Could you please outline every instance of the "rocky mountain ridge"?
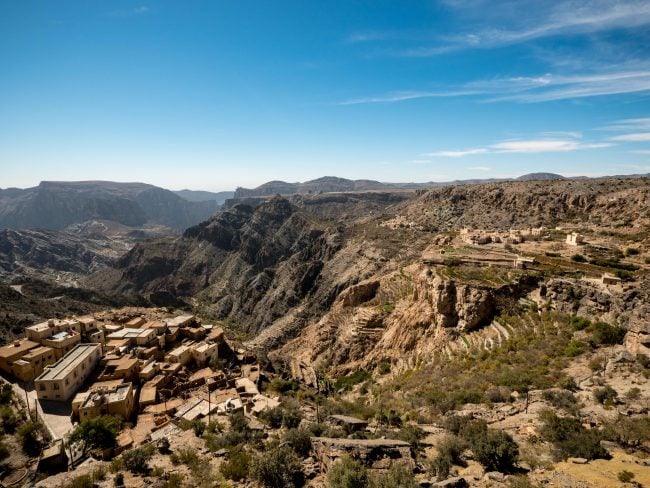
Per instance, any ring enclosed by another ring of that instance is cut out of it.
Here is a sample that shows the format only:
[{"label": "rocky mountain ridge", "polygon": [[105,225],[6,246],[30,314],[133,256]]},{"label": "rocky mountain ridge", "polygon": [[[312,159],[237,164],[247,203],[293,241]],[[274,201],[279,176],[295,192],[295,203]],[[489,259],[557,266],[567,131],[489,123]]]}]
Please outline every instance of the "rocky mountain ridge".
[{"label": "rocky mountain ridge", "polygon": [[91,220],[105,220],[136,228],[149,224],[163,225],[174,229],[181,230],[204,220],[214,213],[218,208],[216,201],[188,201],[168,190],[141,183],[123,183],[96,181],[76,182],[44,182],[35,187],[24,189],[13,188],[0,190],[0,228],[29,229],[37,228],[55,230],[61,230],[71,225]]}]

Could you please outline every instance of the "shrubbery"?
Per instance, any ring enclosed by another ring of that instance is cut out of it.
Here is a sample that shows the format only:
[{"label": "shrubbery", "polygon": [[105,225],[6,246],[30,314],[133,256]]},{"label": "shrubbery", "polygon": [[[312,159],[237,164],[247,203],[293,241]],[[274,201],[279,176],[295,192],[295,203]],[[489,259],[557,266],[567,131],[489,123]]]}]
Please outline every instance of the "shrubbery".
[{"label": "shrubbery", "polygon": [[615,399],[616,399],[618,395],[616,391],[610,385],[605,385],[604,387],[595,389],[593,392],[594,399],[601,404],[608,405],[612,404]]},{"label": "shrubbery", "polygon": [[462,458],[462,454],[467,447],[467,443],[462,439],[455,435],[448,435],[437,446],[438,455],[431,460],[431,470],[439,480],[445,479],[449,476],[451,468],[455,465],[464,466],[465,464]]},{"label": "shrubbery", "polygon": [[336,462],[330,469],[328,473],[328,488],[367,488],[370,483],[370,477],[367,469],[360,463],[348,457],[343,457],[340,461]]},{"label": "shrubbery", "polygon": [[306,457],[309,455],[312,446],[311,441],[311,434],[308,430],[300,428],[296,429],[294,428],[287,431],[284,436],[284,440],[300,457]]},{"label": "shrubbery", "polygon": [[230,451],[228,455],[228,459],[220,465],[219,469],[225,478],[236,481],[240,481],[245,479],[248,477],[251,457],[243,448],[235,448]]},{"label": "shrubbery", "polygon": [[555,449],[556,458],[561,459],[565,459],[568,457],[580,457],[588,459],[608,458],[608,453],[600,444],[602,436],[598,431],[586,429],[576,417],[560,417],[551,411],[547,411],[542,413],[540,417],[543,423],[540,433],[542,439],[552,443]]},{"label": "shrubbery", "polygon": [[266,488],[296,488],[304,485],[304,475],[300,460],[292,450],[286,447],[275,447],[257,456],[251,461],[250,470],[251,477]]}]

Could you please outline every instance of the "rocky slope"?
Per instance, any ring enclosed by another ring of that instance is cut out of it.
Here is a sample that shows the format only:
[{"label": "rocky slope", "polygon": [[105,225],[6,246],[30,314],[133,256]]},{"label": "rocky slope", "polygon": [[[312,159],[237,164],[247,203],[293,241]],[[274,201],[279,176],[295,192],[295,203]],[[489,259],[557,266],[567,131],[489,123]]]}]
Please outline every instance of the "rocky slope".
[{"label": "rocky slope", "polygon": [[408,219],[435,230],[446,230],[473,227],[487,229],[504,229],[543,225],[552,226],[564,222],[584,223],[591,222],[613,227],[632,227],[643,230],[650,220],[650,179],[644,178],[606,178],[598,179],[493,183],[477,185],[460,185],[422,191],[417,201],[406,203],[401,211]]},{"label": "rocky slope", "polygon": [[39,228],[60,230],[70,225],[92,220],[106,220],[132,227],[141,227],[147,224],[158,224],[181,230],[206,219],[217,210],[219,204],[215,200],[195,202],[186,200],[168,190],[140,183],[120,183],[96,181],[86,182],[41,182],[40,186],[24,189],[10,189],[0,190],[0,228]]},{"label": "rocky slope", "polygon": [[[530,181],[451,186],[408,194],[367,193],[296,195],[289,200],[278,197],[263,201],[257,207],[238,205],[185,232],[183,236],[139,244],[116,264],[115,269],[95,275],[89,283],[109,292],[145,294],[158,304],[187,302],[208,316],[231,319],[252,335],[258,335],[247,343],[253,348],[272,349],[299,335],[281,354],[316,364],[352,367],[381,362],[393,355],[406,366],[438,350],[441,343],[490,322],[505,300],[529,291],[519,272],[507,271],[501,277],[482,267],[455,268],[449,274],[443,258],[432,259],[424,255],[428,246],[435,242],[436,253],[445,249],[446,241],[463,226],[491,229],[524,228],[541,225],[602,226],[602,230],[646,242],[648,237],[650,190],[647,178],[629,179]],[[495,274],[496,278],[466,280],[453,273],[479,276]],[[512,270],[513,252],[506,259],[505,268]],[[480,260],[480,251],[471,261]],[[364,300],[353,298],[359,292]],[[361,292],[352,287],[362,284]]]},{"label": "rocky slope", "polygon": [[242,205],[218,214],[214,218],[187,230],[181,238],[172,238],[140,244],[118,261],[113,272],[100,272],[88,282],[104,290],[147,295],[154,302],[161,303],[185,300],[200,304],[208,315],[235,320],[251,333],[258,332],[281,318],[306,308],[303,313],[324,309],[331,301],[337,285],[330,282],[345,278],[322,272],[327,263],[332,262],[341,246],[343,238],[339,229],[315,218],[280,198],[275,198],[254,208]]}]

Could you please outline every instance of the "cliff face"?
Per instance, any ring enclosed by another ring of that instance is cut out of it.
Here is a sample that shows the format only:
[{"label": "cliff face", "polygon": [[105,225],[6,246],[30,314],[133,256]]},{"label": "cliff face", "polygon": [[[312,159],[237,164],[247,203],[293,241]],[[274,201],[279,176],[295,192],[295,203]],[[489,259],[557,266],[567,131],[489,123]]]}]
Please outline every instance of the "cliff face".
[{"label": "cliff face", "polygon": [[210,220],[187,230],[182,237],[159,240],[137,245],[117,262],[115,270],[93,276],[91,284],[102,289],[126,293],[141,293],[157,302],[184,300],[200,303],[203,312],[216,318],[230,318],[239,322],[247,331],[255,333],[296,309],[309,296],[308,310],[326,307],[330,299],[327,287],[320,289],[324,264],[332,260],[341,245],[341,237],[336,228],[330,228],[302,212],[283,198],[275,198],[255,208],[241,205],[219,214]]},{"label": "cliff face", "polygon": [[215,201],[190,202],[169,191],[150,185],[135,183],[90,182],[42,182],[39,186],[22,190],[16,189],[0,190],[0,228],[11,228],[15,229],[34,228],[60,230],[72,225],[91,220],[106,220],[132,227],[140,227],[146,224],[155,224],[164,225],[178,230],[182,230],[207,218],[217,210],[218,206]]},{"label": "cliff face", "polygon": [[430,359],[432,355],[438,354],[450,338],[476,330],[490,323],[498,310],[497,304],[501,296],[515,297],[524,289],[518,284],[496,287],[465,284],[441,276],[425,265],[413,265],[403,270],[351,286],[340,294],[328,313],[319,321],[310,325],[297,337],[272,356],[279,361],[297,360],[318,368],[329,368],[341,372],[360,367],[372,367],[384,360],[398,367],[411,367],[421,360]]}]

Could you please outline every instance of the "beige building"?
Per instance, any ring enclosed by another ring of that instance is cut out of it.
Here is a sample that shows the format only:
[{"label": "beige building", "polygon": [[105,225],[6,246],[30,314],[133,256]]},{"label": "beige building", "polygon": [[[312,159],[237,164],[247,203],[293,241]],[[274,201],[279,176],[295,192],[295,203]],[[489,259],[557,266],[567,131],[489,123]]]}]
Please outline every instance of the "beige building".
[{"label": "beige building", "polygon": [[63,357],[74,348],[78,344],[81,342],[81,334],[75,330],[69,329],[57,333],[45,339],[40,343],[43,345],[52,348],[54,351],[55,356],[57,360]]},{"label": "beige building", "polygon": [[127,340],[130,345],[146,346],[157,343],[156,332],[154,329],[137,329],[125,328],[118,331],[111,333],[107,336],[107,341],[120,340]]},{"label": "beige building", "polygon": [[46,367],[42,374],[35,379],[35,387],[38,399],[47,400],[67,401],[80,389],[85,381],[95,368],[101,359],[101,344],[79,344],[71,351],[55,363]]},{"label": "beige building", "polygon": [[189,344],[183,344],[168,353],[166,357],[166,361],[170,363],[179,363],[184,366],[190,363],[193,358],[193,350]]},{"label": "beige building", "polygon": [[124,419],[130,418],[134,408],[134,390],[131,383],[124,383],[112,388],[100,389],[93,392],[86,397],[83,403],[79,406],[78,413],[80,421],[104,415],[111,415],[120,417]]},{"label": "beige building", "polygon": [[134,357],[125,356],[107,361],[103,371],[99,377],[100,380],[104,381],[112,379],[123,379],[127,381],[136,381],[139,375],[140,367],[138,359]]},{"label": "beige building", "polygon": [[576,232],[572,232],[572,233],[567,235],[566,238],[566,243],[569,245],[576,246],[584,244],[584,236]]},{"label": "beige building", "polygon": [[79,321],[72,319],[58,320],[60,319],[49,319],[48,321],[30,326],[25,329],[26,335],[28,339],[40,343],[56,334],[67,331],[72,331],[80,334],[82,331],[82,325]]},{"label": "beige building", "polygon": [[13,366],[15,362],[19,360],[30,351],[38,347],[39,343],[26,339],[17,340],[6,346],[0,347],[0,370],[10,375],[14,374]]},{"label": "beige building", "polygon": [[200,342],[191,346],[192,352],[192,357],[198,366],[201,367],[207,364],[214,358],[218,358],[218,353],[219,345],[216,343],[210,343]]},{"label": "beige building", "polygon": [[32,381],[43,372],[45,367],[55,362],[56,358],[53,349],[45,346],[40,346],[30,350],[18,360],[13,363],[13,375],[20,380],[25,382]]}]

